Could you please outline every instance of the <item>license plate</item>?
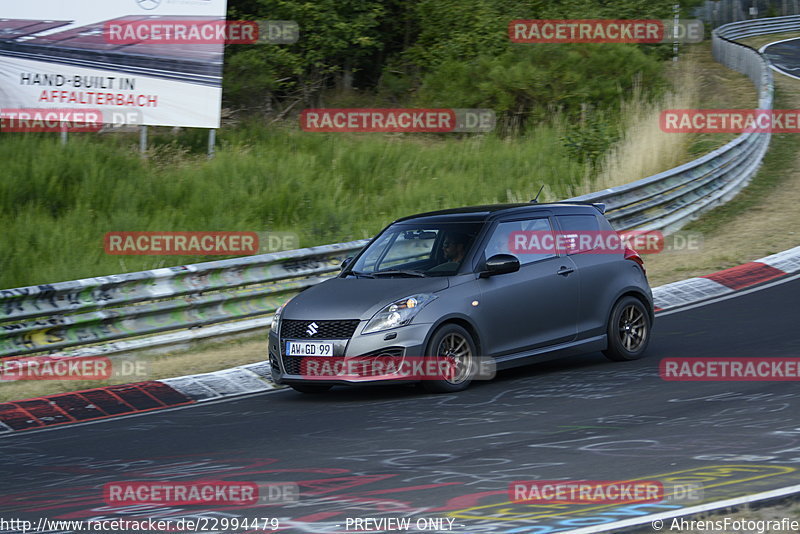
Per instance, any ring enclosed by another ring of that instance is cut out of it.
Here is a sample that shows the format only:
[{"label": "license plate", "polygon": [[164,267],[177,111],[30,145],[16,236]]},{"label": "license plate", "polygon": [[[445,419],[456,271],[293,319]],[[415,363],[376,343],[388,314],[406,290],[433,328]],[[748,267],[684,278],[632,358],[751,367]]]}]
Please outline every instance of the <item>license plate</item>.
[{"label": "license plate", "polygon": [[334,342],[304,341],[286,341],[286,355],[291,356],[333,356]]}]

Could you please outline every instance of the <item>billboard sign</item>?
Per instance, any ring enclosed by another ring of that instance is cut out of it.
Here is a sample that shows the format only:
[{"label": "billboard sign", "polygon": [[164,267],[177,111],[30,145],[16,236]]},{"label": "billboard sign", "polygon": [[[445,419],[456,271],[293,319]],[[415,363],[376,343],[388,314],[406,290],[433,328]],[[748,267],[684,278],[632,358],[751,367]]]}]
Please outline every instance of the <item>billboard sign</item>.
[{"label": "billboard sign", "polygon": [[[23,2],[3,2],[0,6],[0,109],[46,109],[101,110],[107,123],[120,122],[121,118],[135,116],[138,124],[214,128],[219,128],[224,40],[213,38],[197,40],[197,28],[225,25],[227,0],[73,0],[27,0]],[[114,39],[108,28],[172,28],[177,24],[192,29],[192,40],[153,39],[153,31],[141,38]]]}]

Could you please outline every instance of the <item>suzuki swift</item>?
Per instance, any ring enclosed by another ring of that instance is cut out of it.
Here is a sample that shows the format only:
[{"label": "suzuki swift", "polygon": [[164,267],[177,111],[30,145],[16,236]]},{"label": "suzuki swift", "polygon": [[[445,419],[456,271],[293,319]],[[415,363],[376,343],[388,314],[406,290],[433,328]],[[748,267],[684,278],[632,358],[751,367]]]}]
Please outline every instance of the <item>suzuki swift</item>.
[{"label": "suzuki swift", "polygon": [[622,242],[605,217],[603,204],[565,202],[478,206],[430,212],[398,219],[382,231],[354,257],[345,260],[338,276],[304,290],[276,311],[269,334],[269,354],[273,380],[305,393],[322,392],[336,385],[420,381],[430,392],[453,392],[465,389],[489,361],[493,371],[576,354],[601,351],[611,360],[633,360],[642,356],[648,345],[654,317],[652,295],[640,255]]}]

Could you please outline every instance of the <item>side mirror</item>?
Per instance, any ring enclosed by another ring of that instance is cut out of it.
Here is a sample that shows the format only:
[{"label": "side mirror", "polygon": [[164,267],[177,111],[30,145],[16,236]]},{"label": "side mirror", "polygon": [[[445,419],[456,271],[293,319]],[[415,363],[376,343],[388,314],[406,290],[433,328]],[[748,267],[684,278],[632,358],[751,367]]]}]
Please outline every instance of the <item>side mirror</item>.
[{"label": "side mirror", "polygon": [[348,265],[352,262],[353,258],[353,256],[351,256],[346,258],[342,261],[340,266],[342,270],[346,269]]},{"label": "side mirror", "polygon": [[514,256],[509,254],[497,254],[486,260],[486,261],[484,270],[480,273],[480,277],[484,278],[486,277],[514,272],[518,271],[520,268],[519,260]]}]

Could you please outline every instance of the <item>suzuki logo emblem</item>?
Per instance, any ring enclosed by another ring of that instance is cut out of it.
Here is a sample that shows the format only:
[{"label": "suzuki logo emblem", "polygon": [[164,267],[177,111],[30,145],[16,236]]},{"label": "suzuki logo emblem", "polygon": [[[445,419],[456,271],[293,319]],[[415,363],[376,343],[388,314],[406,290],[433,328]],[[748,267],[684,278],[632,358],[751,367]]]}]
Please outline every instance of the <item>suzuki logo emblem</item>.
[{"label": "suzuki logo emblem", "polygon": [[309,336],[311,336],[315,335],[318,331],[318,325],[314,322],[313,322],[308,325],[306,332]]}]

